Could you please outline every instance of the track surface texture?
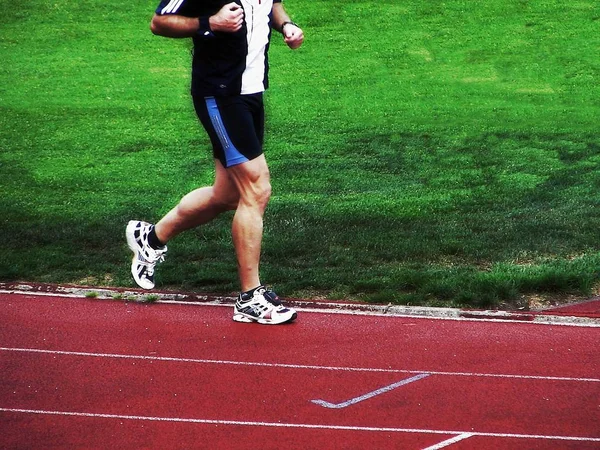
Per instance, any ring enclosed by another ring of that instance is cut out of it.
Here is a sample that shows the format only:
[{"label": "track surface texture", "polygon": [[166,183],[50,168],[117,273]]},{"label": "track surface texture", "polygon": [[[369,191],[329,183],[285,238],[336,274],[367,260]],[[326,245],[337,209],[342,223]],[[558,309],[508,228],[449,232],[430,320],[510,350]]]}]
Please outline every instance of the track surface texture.
[{"label": "track surface texture", "polygon": [[145,303],[60,296],[0,293],[0,436],[2,449],[56,448],[115,449],[399,449],[600,449],[600,327],[593,326],[471,319],[449,319],[303,311],[295,323],[279,326],[234,323],[231,306],[166,303]]}]

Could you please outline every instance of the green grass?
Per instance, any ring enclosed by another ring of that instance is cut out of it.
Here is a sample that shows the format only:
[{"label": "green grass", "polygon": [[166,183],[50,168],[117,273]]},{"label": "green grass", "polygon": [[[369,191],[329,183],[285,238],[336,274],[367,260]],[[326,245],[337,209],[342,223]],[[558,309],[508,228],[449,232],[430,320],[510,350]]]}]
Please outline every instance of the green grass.
[{"label": "green grass", "polygon": [[[262,278],[285,296],[304,296],[411,304],[489,306],[521,305],[527,297],[587,296],[596,290],[600,276],[600,171],[600,139],[596,131],[600,115],[599,4],[591,1],[363,1],[286,0],[286,8],[306,32],[306,44],[296,52],[289,51],[276,35],[272,48],[271,88],[267,96],[267,154],[273,177],[274,193],[266,217]],[[0,226],[1,238],[0,279],[131,287],[129,253],[124,241],[124,226],[131,217],[154,221],[171,208],[184,193],[213,179],[208,141],[194,116],[189,96],[190,42],[153,37],[147,27],[156,2],[144,1],[122,8],[120,2],[59,4],[22,0],[17,9],[7,0],[0,0],[4,12],[0,22]],[[201,229],[188,232],[170,243],[168,259],[158,269],[158,287],[227,293],[237,290],[236,267],[230,236],[230,213]]]}]

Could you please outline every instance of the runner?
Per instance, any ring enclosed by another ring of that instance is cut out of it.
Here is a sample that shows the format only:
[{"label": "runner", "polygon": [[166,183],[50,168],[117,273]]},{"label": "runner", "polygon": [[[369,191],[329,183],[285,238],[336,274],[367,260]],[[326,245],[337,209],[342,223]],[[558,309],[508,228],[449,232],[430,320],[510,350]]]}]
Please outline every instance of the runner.
[{"label": "runner", "polygon": [[128,245],[134,253],[131,269],[134,280],[141,288],[154,289],[154,272],[156,264],[164,260],[168,241],[184,231],[207,223],[225,211],[235,210],[232,227],[232,234],[238,265],[240,293],[234,308],[233,320],[240,322],[256,322],[264,324],[279,324],[296,320],[297,311],[283,306],[275,292],[266,288],[260,280],[259,267],[263,230],[263,218],[271,193],[270,174],[263,151],[264,121],[263,93],[268,87],[268,51],[272,28],[281,33],[286,44],[293,50],[301,46],[304,38],[302,30],[291,21],[280,0],[244,0],[228,3],[217,0],[163,0],[159,5],[151,22],[151,29],[154,34],[174,38],[192,38],[194,43],[191,92],[196,112],[212,143],[216,175],[213,185],[196,189],[182,198],[180,203],[155,224],[135,220],[130,221],[126,229]]}]

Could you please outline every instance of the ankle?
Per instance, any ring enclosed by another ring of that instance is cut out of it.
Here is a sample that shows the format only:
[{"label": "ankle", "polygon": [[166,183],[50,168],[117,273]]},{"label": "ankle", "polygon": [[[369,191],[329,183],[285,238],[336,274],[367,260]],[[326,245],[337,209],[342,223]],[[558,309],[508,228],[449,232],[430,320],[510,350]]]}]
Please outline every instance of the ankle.
[{"label": "ankle", "polygon": [[261,288],[265,289],[263,285],[260,285],[254,288],[240,293],[240,296],[242,299],[243,300],[252,298],[256,290],[257,290]]},{"label": "ankle", "polygon": [[152,226],[152,227],[148,235],[148,243],[154,250],[160,249],[166,245],[166,243],[162,242],[158,237],[155,230],[155,226]]}]

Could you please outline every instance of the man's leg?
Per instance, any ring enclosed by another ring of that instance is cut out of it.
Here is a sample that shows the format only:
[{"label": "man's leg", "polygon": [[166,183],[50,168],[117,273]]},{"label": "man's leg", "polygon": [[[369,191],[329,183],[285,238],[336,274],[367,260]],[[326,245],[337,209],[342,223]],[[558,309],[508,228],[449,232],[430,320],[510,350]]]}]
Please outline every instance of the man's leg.
[{"label": "man's leg", "polygon": [[214,186],[194,190],[182,198],[178,205],[163,217],[155,226],[156,237],[164,244],[180,233],[208,222],[224,211],[236,209],[232,225],[232,236],[237,258],[241,292],[249,291],[261,285],[259,273],[259,269],[263,229],[263,216],[269,200],[271,191],[269,170],[263,154],[252,160],[226,169],[215,159],[216,173]]},{"label": "man's leg", "polygon": [[261,155],[245,163],[231,167],[227,169],[240,194],[238,206],[233,220],[232,229],[233,240],[237,256],[239,276],[241,285],[241,292],[234,306],[233,321],[246,323],[257,322],[263,324],[275,325],[294,321],[297,317],[296,311],[283,305],[276,293],[261,284],[259,270],[263,232],[263,218],[271,193],[270,176],[264,155]]},{"label": "man's leg", "polygon": [[259,269],[263,230],[263,217],[271,194],[270,175],[264,155],[260,155],[256,158],[245,163],[231,167],[227,169],[232,181],[235,185],[239,194],[239,200],[232,224],[232,235],[238,263],[238,271],[242,293],[248,291],[261,285],[259,273]]},{"label": "man's leg", "polygon": [[215,160],[215,183],[211,186],[197,189],[187,194],[180,200],[179,204],[163,217],[155,226],[156,237],[164,244],[174,237],[184,231],[209,222],[223,212],[236,209],[239,199],[238,188],[219,160]]},{"label": "man's leg", "polygon": [[220,162],[215,159],[216,174],[213,186],[201,188],[193,191],[182,198],[178,205],[163,217],[155,226],[149,223],[133,220],[128,223],[126,230],[127,242],[134,255],[132,261],[131,270],[133,278],[139,286],[148,289],[154,288],[154,271],[156,264],[163,260],[167,250],[166,243],[172,238],[186,230],[208,222],[224,211],[236,209],[239,198],[237,188]]}]

